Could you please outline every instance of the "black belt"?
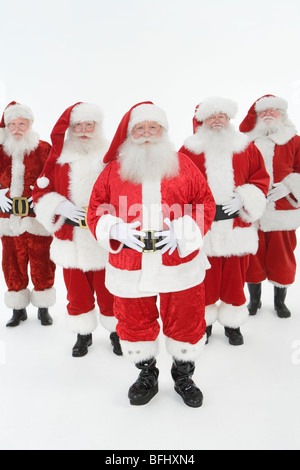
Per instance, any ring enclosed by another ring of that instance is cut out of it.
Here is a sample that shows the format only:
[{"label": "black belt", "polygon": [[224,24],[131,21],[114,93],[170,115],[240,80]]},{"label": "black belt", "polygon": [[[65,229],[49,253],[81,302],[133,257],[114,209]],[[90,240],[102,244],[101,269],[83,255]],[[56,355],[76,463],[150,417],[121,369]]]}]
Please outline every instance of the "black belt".
[{"label": "black belt", "polygon": [[15,197],[11,199],[12,201],[12,208],[8,211],[3,213],[11,214],[22,217],[24,217],[34,213],[34,209],[30,207],[30,204],[27,197]]},{"label": "black belt", "polygon": [[[88,229],[87,220],[87,215],[86,215],[84,219],[80,220],[77,222],[72,221],[72,220],[67,218],[65,219],[65,223],[69,225],[78,227],[86,229]],[[87,209],[87,207],[83,207],[83,208],[87,214]]]},{"label": "black belt", "polygon": [[[142,250],[143,253],[152,253],[158,250],[160,250],[165,246],[156,247],[156,243],[164,239],[164,237],[155,237],[154,235],[156,231],[152,230],[141,230],[146,233],[146,237],[142,237],[140,236],[136,237],[136,238],[144,243],[145,243],[145,247]],[[126,245],[125,244],[123,248],[131,249],[131,247],[130,247]]]},{"label": "black belt", "polygon": [[216,205],[216,212],[215,216],[214,221],[225,220],[235,218],[239,216],[239,212],[237,211],[230,215],[224,212],[222,205]]}]

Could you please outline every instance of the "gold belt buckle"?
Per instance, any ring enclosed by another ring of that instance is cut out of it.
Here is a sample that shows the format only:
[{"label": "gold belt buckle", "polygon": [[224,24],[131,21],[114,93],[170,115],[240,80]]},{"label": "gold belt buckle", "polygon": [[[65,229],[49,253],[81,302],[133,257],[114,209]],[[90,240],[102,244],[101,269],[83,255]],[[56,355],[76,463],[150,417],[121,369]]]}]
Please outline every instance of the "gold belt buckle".
[{"label": "gold belt buckle", "polygon": [[[14,215],[23,217],[24,216],[28,216],[29,212],[29,206],[28,199],[25,197],[16,197],[14,198],[13,199],[13,213]],[[25,205],[25,209],[23,211],[23,201]]]},{"label": "gold belt buckle", "polygon": [[141,230],[151,235],[149,236],[151,237],[140,237],[141,241],[145,243],[146,246],[146,241],[151,241],[152,247],[153,248],[148,249],[145,247],[142,252],[145,253],[153,253],[157,251],[156,248],[155,243],[156,239],[154,235],[156,231],[154,230]]},{"label": "gold belt buckle", "polygon": [[85,209],[86,215],[85,217],[82,221],[80,218],[79,223],[79,227],[84,229],[88,229],[87,220],[87,213],[88,207],[83,207],[84,211]]}]

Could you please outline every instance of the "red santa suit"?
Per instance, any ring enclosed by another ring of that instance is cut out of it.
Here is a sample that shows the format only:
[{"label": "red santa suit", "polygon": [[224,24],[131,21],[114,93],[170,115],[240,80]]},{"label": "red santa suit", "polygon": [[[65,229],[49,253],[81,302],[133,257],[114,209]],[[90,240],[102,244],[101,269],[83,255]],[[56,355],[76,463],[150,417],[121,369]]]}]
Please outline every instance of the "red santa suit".
[{"label": "red santa suit", "polygon": [[[29,107],[13,102],[8,105],[3,114],[0,126],[0,183],[1,189],[8,189],[6,196],[13,201],[12,211],[6,212],[0,212],[0,234],[3,246],[2,257],[2,263],[3,271],[8,290],[5,295],[5,303],[7,307],[18,310],[24,309],[31,303],[38,308],[46,308],[54,305],[56,296],[54,287],[55,265],[50,259],[49,252],[52,239],[49,233],[38,221],[33,210],[30,206],[32,202],[27,200],[32,197],[32,187],[42,170],[51,148],[50,144],[40,140],[38,135],[31,127],[27,132],[21,143],[13,142],[14,138],[10,137],[6,127],[12,120],[19,118],[29,119],[32,123],[34,119],[32,112]],[[29,262],[31,278],[34,287],[31,293],[28,287],[29,280],[28,268]]]},{"label": "red santa suit", "polygon": [[[68,305],[68,322],[71,330],[80,335],[90,335],[96,328],[99,320],[106,329],[111,332],[115,331],[116,320],[113,315],[113,298],[104,285],[104,270],[107,259],[107,253],[98,244],[88,229],[85,221],[73,224],[65,217],[56,213],[59,205],[66,200],[70,201],[76,206],[82,208],[87,207],[93,185],[104,167],[103,156],[107,148],[107,141],[101,136],[97,145],[85,153],[73,147],[64,136],[72,123],[92,120],[96,122],[97,133],[102,130],[102,112],[97,106],[87,103],[76,103],[65,111],[54,126],[51,136],[53,146],[52,151],[40,176],[37,181],[33,192],[36,214],[38,219],[54,237],[50,252],[51,258],[56,264],[62,266],[67,291]],[[100,312],[100,317],[95,307],[95,292]]]},{"label": "red santa suit", "polygon": [[[256,253],[258,246],[258,237],[253,222],[260,218],[265,206],[269,179],[265,169],[262,157],[253,144],[249,144],[248,139],[242,134],[236,131],[228,123],[226,135],[217,135],[216,131],[208,130],[201,126],[204,120],[217,113],[224,113],[230,118],[234,118],[236,111],[236,104],[230,100],[214,97],[205,100],[197,106],[194,118],[194,134],[186,139],[180,151],[187,155],[191,159],[204,175],[213,194],[217,207],[216,217],[204,241],[204,250],[212,267],[207,273],[205,280],[206,306],[206,322],[209,327],[217,318],[224,327],[238,329],[246,320],[249,314],[245,305],[246,298],[244,292],[245,278],[249,254]],[[240,196],[242,203],[241,209],[230,218],[222,211],[222,205],[232,198],[234,192]],[[221,299],[220,305],[215,303]]]},{"label": "red santa suit", "polygon": [[[198,170],[186,156],[172,151],[173,158],[176,163],[176,171],[167,177],[150,180],[144,178],[141,183],[135,183],[122,176],[120,158],[122,151],[120,147],[125,141],[130,130],[137,122],[152,121],[159,123],[166,131],[167,123],[164,112],[148,101],[135,106],[126,114],[121,122],[105,159],[109,163],[94,185],[88,209],[88,224],[98,243],[110,254],[106,271],[106,286],[114,296],[115,314],[118,320],[117,331],[121,340],[123,354],[136,363],[147,360],[157,354],[157,338],[159,333],[158,312],[156,305],[157,295],[160,300],[160,312],[168,351],[177,359],[194,361],[202,349],[205,331],[203,282],[208,264],[207,259],[202,249],[203,237],[209,228],[215,214],[215,203],[205,180]],[[160,250],[140,253],[115,240],[110,240],[110,230],[116,223],[140,221],[142,231],[160,231],[166,227],[163,221],[168,217],[172,220],[178,246],[171,255],[167,252],[162,254]]]},{"label": "red santa suit", "polygon": [[[265,165],[270,178],[270,189],[277,183],[284,183],[290,192],[285,196],[275,201],[268,201],[264,212],[258,221],[259,235],[259,249],[256,255],[251,257],[246,279],[248,283],[257,284],[267,279],[277,287],[282,288],[289,286],[294,282],[296,271],[296,263],[294,252],[296,245],[296,230],[300,224],[300,139],[294,126],[286,116],[287,102],[281,98],[271,95],[265,95],[259,99],[252,105],[240,126],[240,130],[253,142],[260,151],[264,159]],[[268,135],[264,135],[257,124],[257,113],[271,108],[280,110],[282,114],[282,119],[278,128]]]}]

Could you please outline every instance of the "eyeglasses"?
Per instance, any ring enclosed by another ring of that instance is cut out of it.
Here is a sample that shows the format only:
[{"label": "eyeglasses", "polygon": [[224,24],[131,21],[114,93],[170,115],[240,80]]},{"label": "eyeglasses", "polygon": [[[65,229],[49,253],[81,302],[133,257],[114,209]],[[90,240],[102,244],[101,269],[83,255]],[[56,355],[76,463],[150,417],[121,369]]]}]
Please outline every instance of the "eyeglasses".
[{"label": "eyeglasses", "polygon": [[146,133],[150,133],[151,135],[155,135],[161,130],[161,126],[156,124],[152,124],[147,126],[143,125],[137,125],[133,128],[132,132],[138,135],[142,135]]},{"label": "eyeglasses", "polygon": [[83,122],[78,122],[73,125],[73,128],[76,133],[76,131],[79,132],[83,130],[83,129],[87,131],[91,131],[93,130],[95,126],[95,122],[93,121],[85,121]]}]

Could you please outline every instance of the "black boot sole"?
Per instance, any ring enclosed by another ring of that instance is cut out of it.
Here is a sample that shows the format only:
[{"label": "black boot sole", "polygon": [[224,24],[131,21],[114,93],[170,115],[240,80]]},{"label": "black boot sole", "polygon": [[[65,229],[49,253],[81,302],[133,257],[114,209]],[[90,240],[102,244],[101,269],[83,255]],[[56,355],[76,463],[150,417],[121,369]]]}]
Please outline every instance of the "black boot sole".
[{"label": "black boot sole", "polygon": [[86,356],[88,353],[88,349],[92,344],[92,340],[91,340],[87,343],[87,347],[85,349],[79,350],[72,350],[72,357],[73,357],[77,358]]},{"label": "black boot sole", "polygon": [[262,307],[262,303],[260,301],[258,305],[254,307],[249,304],[248,304],[247,308],[248,308],[249,315],[251,316],[255,316],[260,308]]},{"label": "black boot sole", "polygon": [[6,325],[6,327],[15,327],[20,325],[20,323],[26,321],[28,318],[27,314],[25,315],[23,315],[18,321],[14,322],[8,322]]},{"label": "black boot sole", "polygon": [[131,397],[130,400],[130,404],[136,406],[144,405],[150,402],[150,401],[158,392],[158,384],[157,384],[150,390],[149,390],[147,394],[141,397]]},{"label": "black boot sole", "polygon": [[198,402],[191,402],[186,399],[184,395],[180,390],[180,389],[176,387],[176,385],[175,384],[174,389],[181,397],[184,403],[188,406],[194,408],[198,408],[202,406],[203,402],[203,396],[201,392],[201,396],[202,395]]}]

